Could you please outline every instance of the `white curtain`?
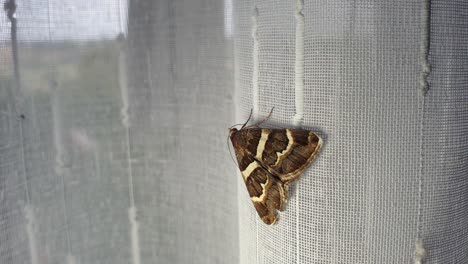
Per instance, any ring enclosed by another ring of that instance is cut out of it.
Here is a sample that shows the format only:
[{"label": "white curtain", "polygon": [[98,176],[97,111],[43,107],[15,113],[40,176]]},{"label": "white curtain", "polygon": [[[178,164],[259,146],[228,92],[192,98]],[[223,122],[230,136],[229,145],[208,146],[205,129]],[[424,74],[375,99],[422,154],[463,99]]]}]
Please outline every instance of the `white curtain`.
[{"label": "white curtain", "polygon": [[[390,263],[468,263],[468,9],[468,2],[440,0],[317,1],[203,0],[154,1],[4,0],[16,3],[16,32],[7,11],[0,13],[0,264],[29,263],[241,263],[245,264],[282,263]],[[255,121],[264,117],[275,107],[267,127],[300,127],[316,131],[325,141],[321,155],[292,188],[289,202],[277,225],[267,226],[258,218],[236,166],[231,159],[226,142],[230,125],[244,122],[252,109]]]},{"label": "white curtain", "polygon": [[468,263],[468,52],[468,3],[448,1],[259,1],[239,1],[234,5],[237,80],[240,101],[235,103],[241,120],[245,120],[251,107],[263,117],[275,106],[271,124],[278,127],[298,126],[316,131],[325,138],[324,149],[319,158],[297,184],[286,211],[276,227],[264,226],[251,208],[247,193],[239,186],[240,208],[240,263]]}]

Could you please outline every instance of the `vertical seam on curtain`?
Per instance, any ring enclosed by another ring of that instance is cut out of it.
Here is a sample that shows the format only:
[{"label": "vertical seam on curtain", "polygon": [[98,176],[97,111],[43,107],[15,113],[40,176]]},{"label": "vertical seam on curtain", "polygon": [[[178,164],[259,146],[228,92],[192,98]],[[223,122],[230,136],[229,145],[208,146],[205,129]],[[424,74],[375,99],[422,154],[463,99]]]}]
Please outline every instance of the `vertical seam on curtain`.
[{"label": "vertical seam on curtain", "polygon": [[421,91],[425,97],[429,88],[428,80],[428,76],[430,72],[430,65],[428,61],[429,54],[430,40],[430,9],[431,7],[430,0],[423,0],[423,5],[421,17],[421,33],[420,58],[421,68],[420,77],[420,81]]},{"label": "vertical seam on curtain", "polygon": [[[56,173],[60,176],[62,187],[62,193],[63,212],[65,224],[65,230],[67,249],[67,263],[74,263],[75,258],[73,257],[71,243],[69,225],[69,219],[67,211],[67,207],[66,192],[64,169],[65,165],[63,160],[64,150],[62,146],[64,144],[61,139],[62,135],[61,125],[60,118],[58,111],[59,99],[57,94],[56,85],[52,86],[55,89],[53,95],[52,104],[56,106],[53,107],[54,111],[53,116],[54,130],[54,134],[56,150],[55,158],[56,162]],[[52,42],[51,24],[50,1],[47,1],[47,20],[48,40]]]},{"label": "vertical seam on curtain", "polygon": [[[293,118],[294,126],[298,127],[302,124],[304,112],[304,43],[304,14],[302,13],[304,2],[303,0],[296,0],[296,11],[295,16],[296,20],[295,59],[295,114]],[[296,263],[299,264],[300,262],[300,198],[299,185],[296,188]]]},{"label": "vertical seam on curtain", "polygon": [[16,10],[17,6],[15,0],[7,0],[4,4],[4,8],[11,23],[10,32],[11,42],[11,46],[13,61],[16,93],[18,95],[19,102],[19,106],[16,105],[17,101],[13,87],[9,87],[8,91],[10,99],[11,99],[12,111],[15,117],[19,119],[19,129],[20,153],[22,176],[25,184],[26,200],[26,204],[24,208],[24,211],[26,223],[26,232],[28,239],[30,253],[31,263],[37,263],[37,249],[36,240],[34,232],[35,220],[33,207],[31,205],[30,189],[29,185],[25,155],[26,155],[25,147],[24,126],[23,118],[18,118],[25,116],[21,113],[23,111],[20,98],[21,94],[21,82],[19,66],[17,30],[17,25]]},{"label": "vertical seam on curtain", "polygon": [[423,0],[423,3],[421,17],[421,34],[420,57],[420,61],[421,69],[419,79],[419,84],[422,95],[421,117],[420,128],[420,143],[420,159],[418,181],[418,191],[417,226],[417,232],[416,236],[414,258],[415,264],[422,264],[427,254],[422,241],[422,218],[423,186],[424,162],[424,140],[425,132],[424,134],[426,113],[426,96],[429,89],[428,76],[430,73],[429,54],[430,42],[430,10],[431,6],[430,0]]},{"label": "vertical seam on curtain", "polygon": [[[130,243],[132,260],[134,264],[141,264],[139,241],[139,224],[137,218],[137,209],[135,204],[134,193],[133,175],[131,145],[131,132],[130,127],[131,127],[129,111],[130,103],[126,75],[126,59],[127,61],[125,46],[123,43],[119,47],[119,83],[122,101],[121,112],[121,122],[125,132],[125,138],[127,166],[128,185],[129,197],[129,207],[127,213],[130,226]],[[121,33],[124,32],[121,15],[120,6],[120,1],[118,1],[119,15],[119,24]]]},{"label": "vertical seam on curtain", "polygon": [[[137,210],[135,205],[134,194],[133,173],[131,152],[130,131],[130,126],[128,110],[129,109],[128,90],[125,83],[121,80],[120,82],[123,101],[121,111],[121,122],[125,129],[126,150],[128,183],[129,187],[129,204],[128,215],[130,224],[132,257],[135,264],[140,264],[139,245],[139,235],[138,231]],[[121,69],[119,75],[125,70]],[[122,79],[122,75],[119,79]],[[122,65],[119,67],[123,67]]]},{"label": "vertical seam on curtain", "polygon": [[296,11],[295,15],[296,21],[296,28],[295,51],[295,110],[296,112],[293,121],[295,126],[301,126],[303,118],[304,90],[304,23],[304,16],[302,12],[304,3],[303,0],[296,0]]},{"label": "vertical seam on curtain", "polygon": [[66,165],[63,158],[65,151],[63,147],[62,136],[63,132],[58,109],[60,105],[58,96],[56,91],[52,95],[53,114],[54,133],[55,155],[55,166],[56,174],[60,177],[62,190],[63,215],[65,223],[65,232],[67,248],[67,263],[74,263],[74,258],[72,254],[72,250],[71,243],[69,227],[69,219],[67,211],[66,189],[65,180],[65,174],[66,170]]},{"label": "vertical seam on curtain", "polygon": [[253,96],[253,114],[254,118],[258,118],[259,112],[259,88],[258,84],[259,74],[259,51],[258,34],[257,29],[258,31],[258,18],[259,14],[257,6],[254,6],[252,18],[251,17],[252,23],[252,29],[253,49],[252,53],[253,65],[252,82]]},{"label": "vertical seam on curtain", "polygon": [[[253,12],[251,19],[251,31],[253,42],[252,59],[253,63],[252,84],[253,101],[252,104],[253,109],[252,110],[254,118],[257,118],[259,113],[259,89],[258,84],[259,68],[258,51],[259,53],[258,35],[257,31],[258,27],[258,18],[259,14],[258,9],[256,5],[254,5]],[[256,217],[256,260],[257,264],[259,263],[259,232],[258,217]]]},{"label": "vertical seam on curtain", "polygon": [[25,157],[26,153],[24,143],[25,139],[24,134],[24,127],[23,120],[20,120],[19,129],[19,133],[21,152],[20,150],[21,155],[21,159],[23,175],[25,184],[26,194],[26,204],[25,208],[26,228],[28,238],[30,254],[31,259],[31,263],[34,264],[38,263],[37,251],[37,247],[34,229],[35,224],[35,220],[34,211],[32,205],[31,206],[30,190],[27,171],[26,165],[26,161]]}]

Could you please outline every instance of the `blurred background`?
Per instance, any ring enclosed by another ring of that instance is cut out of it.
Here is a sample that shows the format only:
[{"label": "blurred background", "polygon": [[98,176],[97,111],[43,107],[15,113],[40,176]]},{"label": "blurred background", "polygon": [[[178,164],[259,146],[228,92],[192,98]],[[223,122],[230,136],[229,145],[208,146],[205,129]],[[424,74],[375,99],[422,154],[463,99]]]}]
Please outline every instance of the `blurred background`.
[{"label": "blurred background", "polygon": [[[231,3],[220,1],[141,1],[108,0],[103,1],[4,1],[6,8],[15,2],[16,31],[6,9],[0,16],[0,263],[238,263],[238,252],[236,168],[230,159],[226,143],[227,129],[234,120],[233,104],[234,84],[232,34],[230,22]],[[17,40],[12,42],[12,32]]]}]

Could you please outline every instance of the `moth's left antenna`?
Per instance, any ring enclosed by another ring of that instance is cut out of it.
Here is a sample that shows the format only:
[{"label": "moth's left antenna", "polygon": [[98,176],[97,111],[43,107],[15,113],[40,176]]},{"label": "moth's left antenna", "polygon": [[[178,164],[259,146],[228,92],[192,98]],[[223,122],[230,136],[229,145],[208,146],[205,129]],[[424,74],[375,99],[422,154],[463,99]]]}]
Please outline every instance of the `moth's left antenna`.
[{"label": "moth's left antenna", "polygon": [[242,125],[241,129],[245,127],[246,125],[250,120],[252,116],[253,109],[251,109],[249,116],[246,122]]}]

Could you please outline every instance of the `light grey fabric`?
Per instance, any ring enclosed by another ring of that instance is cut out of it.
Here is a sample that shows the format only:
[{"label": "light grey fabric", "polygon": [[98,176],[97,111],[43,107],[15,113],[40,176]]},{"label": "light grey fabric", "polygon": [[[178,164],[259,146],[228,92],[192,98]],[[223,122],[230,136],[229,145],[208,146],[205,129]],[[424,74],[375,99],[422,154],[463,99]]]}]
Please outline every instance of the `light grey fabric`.
[{"label": "light grey fabric", "polygon": [[232,125],[234,84],[233,55],[230,35],[232,30],[225,20],[225,7],[223,1],[131,1],[128,5],[123,1],[17,1],[19,69],[22,89],[15,83],[10,38],[10,24],[1,12],[0,128],[0,264],[35,263],[238,263],[237,169],[230,159],[226,141],[228,127]]},{"label": "light grey fabric", "polygon": [[168,263],[238,263],[238,253],[236,181],[235,167],[230,159],[226,143],[227,129],[232,124],[233,116],[234,73],[231,40],[225,38],[223,1],[153,1],[133,2],[130,8],[130,18],[129,39],[129,101],[131,144],[135,157],[142,162],[134,163],[135,187],[145,191],[135,192],[137,208],[141,208],[141,224],[145,226],[140,228],[141,253],[149,262]]},{"label": "light grey fabric", "polygon": [[[430,1],[403,1],[256,1],[237,1],[235,8],[235,46],[238,74],[238,120],[245,120],[251,108],[258,109],[259,119],[275,107],[270,125],[282,127],[298,126],[316,131],[326,140],[322,154],[296,185],[286,210],[275,227],[266,226],[257,218],[246,191],[239,182],[240,243],[241,263],[468,263],[468,144],[467,33],[468,5],[464,2]],[[296,118],[302,110],[304,119],[298,123]],[[425,78],[429,82],[428,91],[424,96]],[[427,79],[427,61],[432,67]],[[300,69],[297,59],[305,61]],[[301,18],[304,24],[302,33]]]}]

